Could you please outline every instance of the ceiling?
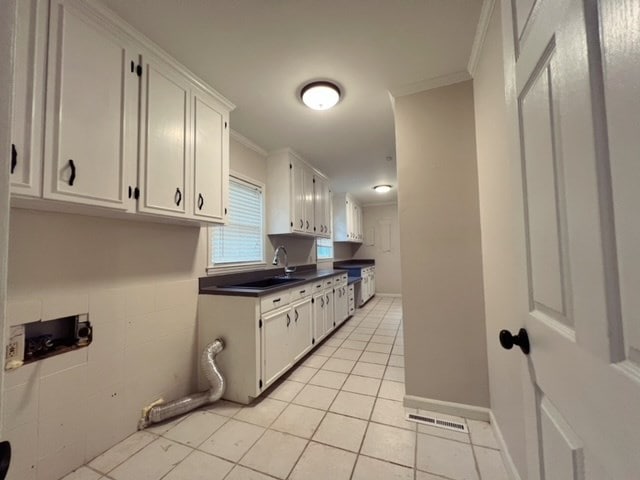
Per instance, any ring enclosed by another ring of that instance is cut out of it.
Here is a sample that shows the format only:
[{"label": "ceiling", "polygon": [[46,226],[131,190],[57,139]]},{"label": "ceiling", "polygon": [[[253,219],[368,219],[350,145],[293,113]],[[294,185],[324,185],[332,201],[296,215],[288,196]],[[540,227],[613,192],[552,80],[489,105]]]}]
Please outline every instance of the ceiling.
[{"label": "ceiling", "polygon": [[[231,127],[268,151],[289,146],[330,177],[333,192],[351,192],[364,203],[389,202],[396,200],[395,189],[384,195],[375,194],[371,187],[380,183],[396,184],[394,124],[390,92],[414,92],[424,89],[430,79],[452,75],[464,80],[479,16],[482,0],[102,0],[112,9],[238,106],[231,114]],[[330,111],[311,111],[299,101],[299,90],[309,80],[330,79],[339,84],[344,93],[342,101]]]}]

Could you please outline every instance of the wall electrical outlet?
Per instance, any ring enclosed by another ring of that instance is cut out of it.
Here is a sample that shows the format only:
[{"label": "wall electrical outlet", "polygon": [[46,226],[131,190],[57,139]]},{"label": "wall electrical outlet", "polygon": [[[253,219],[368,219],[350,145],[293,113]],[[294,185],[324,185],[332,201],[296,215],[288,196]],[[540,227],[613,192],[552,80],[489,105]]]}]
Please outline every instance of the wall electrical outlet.
[{"label": "wall electrical outlet", "polygon": [[8,369],[16,368],[17,366],[21,366],[24,359],[25,331],[24,325],[19,325],[10,327],[9,338],[5,350],[5,368]]}]

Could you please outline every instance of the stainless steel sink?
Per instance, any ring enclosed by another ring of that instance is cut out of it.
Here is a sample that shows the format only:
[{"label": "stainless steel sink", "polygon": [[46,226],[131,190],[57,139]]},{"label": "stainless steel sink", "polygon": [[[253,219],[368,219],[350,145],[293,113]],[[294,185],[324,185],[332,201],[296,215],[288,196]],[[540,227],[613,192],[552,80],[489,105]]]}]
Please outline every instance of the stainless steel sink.
[{"label": "stainless steel sink", "polygon": [[260,289],[260,290],[272,288],[284,284],[295,282],[303,281],[305,279],[297,278],[272,277],[255,281],[232,285],[228,285],[222,288],[243,288]]}]

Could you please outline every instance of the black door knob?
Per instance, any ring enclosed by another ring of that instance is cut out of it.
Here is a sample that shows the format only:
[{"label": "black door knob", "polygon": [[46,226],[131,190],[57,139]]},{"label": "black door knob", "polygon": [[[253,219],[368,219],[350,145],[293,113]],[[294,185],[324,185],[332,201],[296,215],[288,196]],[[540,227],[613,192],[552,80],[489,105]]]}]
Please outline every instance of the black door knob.
[{"label": "black door knob", "polygon": [[501,346],[506,349],[511,349],[514,345],[518,345],[524,354],[528,355],[530,351],[530,345],[528,336],[527,331],[523,328],[521,328],[516,336],[512,335],[508,330],[501,330],[499,334],[499,338]]}]

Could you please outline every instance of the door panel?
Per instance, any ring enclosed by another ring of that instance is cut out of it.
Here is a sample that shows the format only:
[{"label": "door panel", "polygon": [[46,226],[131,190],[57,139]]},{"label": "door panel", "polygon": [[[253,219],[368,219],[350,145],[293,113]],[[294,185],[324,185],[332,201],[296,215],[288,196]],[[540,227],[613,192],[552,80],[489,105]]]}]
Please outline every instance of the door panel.
[{"label": "door panel", "polygon": [[540,427],[543,447],[544,469],[545,476],[550,479],[554,478],[570,480],[584,480],[584,467],[583,450],[581,442],[559,412],[548,399],[543,398],[540,407]]},{"label": "door panel", "polygon": [[215,103],[204,94],[197,92],[193,98],[193,120],[194,149],[193,156],[194,161],[195,191],[193,208],[195,216],[201,216],[222,222],[224,218],[224,208],[226,201],[226,184],[228,184],[228,163],[225,150],[224,139],[226,129],[224,116],[219,109],[215,109]]},{"label": "door panel", "polygon": [[133,58],[125,41],[105,23],[101,23],[73,2],[59,0],[51,3],[52,12],[50,21],[47,116],[47,133],[45,145],[45,170],[44,197],[124,209],[125,164],[136,161],[135,157],[129,158],[135,144],[135,131],[130,128],[130,123],[136,123],[137,93],[139,78],[128,68]]},{"label": "door panel", "polygon": [[313,337],[317,343],[324,335],[325,331],[325,306],[324,293],[320,293],[313,296]]},{"label": "door panel", "polygon": [[311,298],[307,299],[299,303],[293,305],[291,314],[293,319],[290,338],[291,342],[290,347],[290,354],[294,362],[300,359],[308,352],[312,345],[312,309]]},{"label": "door panel", "polygon": [[624,358],[627,362],[625,366],[640,377],[640,297],[637,293],[640,282],[640,255],[637,248],[640,243],[640,224],[637,220],[637,211],[640,204],[640,163],[637,158],[640,147],[640,136],[637,129],[640,124],[640,97],[637,93],[640,86],[640,64],[637,60],[640,49],[640,2],[636,0],[608,0],[601,3],[604,70],[604,80],[608,126],[614,212],[615,216],[616,244],[620,268],[619,272],[622,316],[624,331]]},{"label": "door panel", "polygon": [[565,283],[566,273],[562,260],[563,253],[566,249],[559,232],[566,229],[564,207],[559,201],[563,194],[561,167],[555,154],[553,112],[553,101],[551,87],[551,64],[550,58],[531,81],[530,86],[521,96],[521,116],[525,186],[527,194],[526,205],[531,289],[530,296],[533,307],[554,319],[567,324],[571,324],[571,318],[568,314]]},{"label": "door panel", "polygon": [[187,149],[189,91],[188,85],[181,80],[180,76],[169,67],[147,58],[144,62],[144,126],[141,139],[143,156],[141,163],[143,181],[141,210],[165,214],[185,214],[188,201],[188,194],[185,190],[185,183],[188,153]]},{"label": "door panel", "polygon": [[292,230],[296,232],[306,232],[305,221],[305,181],[304,168],[298,162],[292,161],[290,170],[292,190],[291,192],[292,196],[292,216],[291,220],[292,224]]},{"label": "door panel", "polygon": [[288,310],[272,313],[263,317],[262,338],[262,359],[264,386],[268,386],[272,382],[291,365],[288,343],[289,331],[291,319],[290,310]]},{"label": "door panel", "polygon": [[640,443],[640,375],[632,360],[635,331],[630,325],[637,325],[638,305],[625,301],[625,292],[637,291],[640,248],[637,183],[627,178],[639,174],[637,154],[640,148],[634,115],[640,120],[640,104],[635,97],[640,84],[634,71],[640,54],[639,1],[537,0],[522,42],[511,22],[525,15],[511,8],[526,8],[530,2],[502,2],[506,38],[506,83],[513,112],[516,174],[520,176],[523,207],[522,220],[528,263],[523,276],[528,281],[529,303],[522,306],[522,321],[530,336],[531,353],[523,362],[523,370],[529,480],[636,478],[640,465],[637,448]]},{"label": "door panel", "polygon": [[304,192],[304,209],[305,233],[314,234],[314,192],[313,173],[305,168],[303,170]]}]

